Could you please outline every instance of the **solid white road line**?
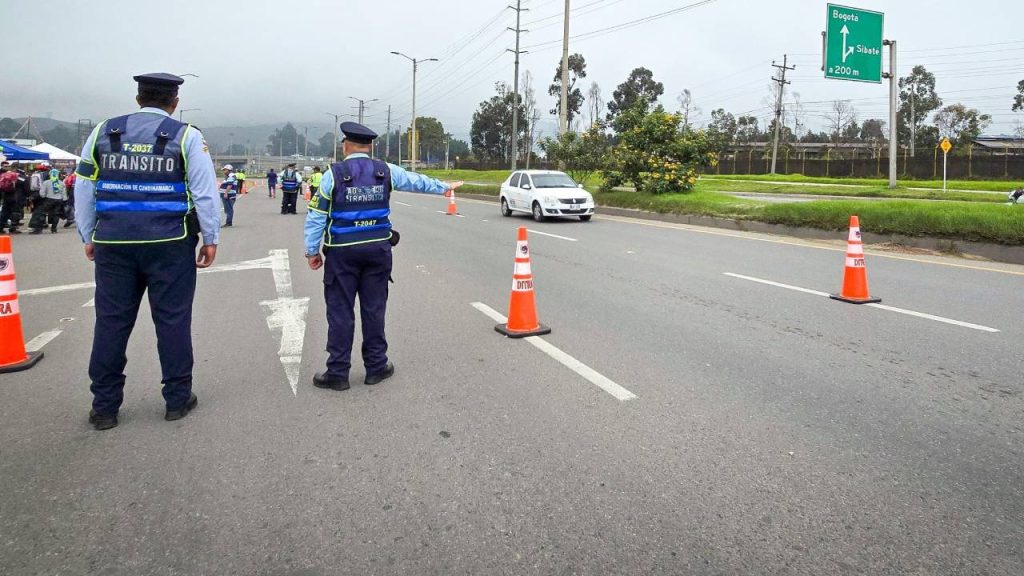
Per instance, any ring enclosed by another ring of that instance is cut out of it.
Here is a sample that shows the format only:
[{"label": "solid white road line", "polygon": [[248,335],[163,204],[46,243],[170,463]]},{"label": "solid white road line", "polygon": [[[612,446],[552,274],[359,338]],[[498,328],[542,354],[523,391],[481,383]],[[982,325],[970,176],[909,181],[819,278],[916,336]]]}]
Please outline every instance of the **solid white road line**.
[{"label": "solid white road line", "polygon": [[91,299],[81,306],[84,308],[91,307],[95,308],[95,299]]},{"label": "solid white road line", "polygon": [[[636,395],[546,341],[540,337],[534,336],[525,338],[525,340],[557,361],[619,400],[624,401],[636,399]],[[501,323],[507,322],[507,318],[492,308],[481,302],[473,302],[472,306],[496,322]]]},{"label": "solid white road line", "polygon": [[402,202],[396,200],[395,202],[396,204],[408,207],[412,207],[413,205]]},{"label": "solid white road line", "polygon": [[537,234],[554,238],[572,242],[578,242],[577,239],[567,237],[553,234],[539,231],[532,229],[526,229],[532,234]]},{"label": "solid white road line", "polygon": [[[437,210],[436,212],[443,215],[447,215],[447,212],[445,211]],[[461,214],[456,214],[454,215],[460,218],[465,218],[465,216]]]},{"label": "solid white road line", "polygon": [[[948,324],[990,333],[997,333],[1001,330],[985,326],[914,311],[885,305],[877,303],[869,303],[863,305],[870,307]],[[808,289],[757,278],[731,273],[723,273],[727,276],[800,292],[820,296],[829,297],[828,293]]]},{"label": "solid white road line", "polygon": [[88,282],[86,283],[82,283],[33,289],[21,290],[18,293],[19,296],[39,295],[44,295],[56,293],[86,289],[90,289],[95,287],[95,283]]},{"label": "solid white road line", "polygon": [[25,344],[25,348],[27,352],[34,352],[38,351],[51,341],[61,334],[63,330],[55,329],[43,333],[37,336]]}]

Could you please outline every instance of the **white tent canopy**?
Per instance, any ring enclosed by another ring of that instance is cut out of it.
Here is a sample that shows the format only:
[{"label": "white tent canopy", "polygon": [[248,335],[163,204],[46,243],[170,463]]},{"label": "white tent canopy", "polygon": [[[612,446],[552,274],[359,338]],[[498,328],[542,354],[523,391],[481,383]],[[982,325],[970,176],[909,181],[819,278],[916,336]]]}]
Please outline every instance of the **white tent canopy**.
[{"label": "white tent canopy", "polygon": [[47,143],[43,143],[30,147],[31,150],[39,152],[48,153],[51,161],[71,161],[78,162],[80,157]]}]

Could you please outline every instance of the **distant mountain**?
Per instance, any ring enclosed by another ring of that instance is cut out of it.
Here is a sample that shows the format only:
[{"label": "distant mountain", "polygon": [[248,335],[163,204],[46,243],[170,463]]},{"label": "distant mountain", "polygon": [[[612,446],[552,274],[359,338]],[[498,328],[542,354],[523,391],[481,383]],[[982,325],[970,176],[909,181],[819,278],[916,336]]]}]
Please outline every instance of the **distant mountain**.
[{"label": "distant mountain", "polygon": [[[256,148],[260,153],[265,152],[271,135],[287,123],[252,126],[237,127],[220,126],[206,127],[200,126],[212,150],[216,152],[226,151],[232,144],[239,144]],[[292,122],[292,124],[300,134],[308,134],[308,138],[311,143],[315,143],[326,133],[331,133],[331,126],[326,124]],[[284,150],[284,155],[293,154],[294,150]]]}]

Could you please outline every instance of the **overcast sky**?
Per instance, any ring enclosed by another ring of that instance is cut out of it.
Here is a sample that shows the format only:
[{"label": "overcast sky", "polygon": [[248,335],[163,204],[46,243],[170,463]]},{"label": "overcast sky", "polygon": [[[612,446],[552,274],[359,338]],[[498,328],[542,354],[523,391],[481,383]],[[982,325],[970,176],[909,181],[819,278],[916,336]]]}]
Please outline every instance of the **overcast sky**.
[{"label": "overcast sky", "polygon": [[[493,94],[496,80],[513,81],[513,33],[504,29],[514,25],[514,12],[504,7],[514,0],[461,0],[352,2],[347,0],[248,0],[244,1],[50,0],[30,9],[24,0],[0,0],[0,18],[25,16],[23,25],[3,22],[4,65],[0,90],[0,116],[50,116],[61,120],[100,119],[132,110],[135,87],[131,75],[148,72],[193,73],[181,90],[181,108],[201,108],[186,117],[200,126],[235,126],[329,121],[324,113],[354,113],[352,97],[380,100],[369,105],[366,124],[383,131],[388,104],[393,105],[393,124],[408,123],[411,116],[411,63],[389,53],[394,49],[418,58],[440,57],[441,61],[420,66],[417,115],[438,117],[455,136],[467,138],[474,109]],[[607,100],[634,67],[646,66],[665,87],[664,105],[676,109],[676,94],[689,87],[702,111],[696,123],[706,122],[712,108],[766,117],[771,62],[788,54],[797,67],[786,100],[796,91],[804,102],[810,127],[820,128],[831,99],[852,99],[859,119],[887,117],[887,86],[822,79],[819,65],[827,3],[815,0],[716,0],[676,14],[571,41],[570,51],[584,54],[588,66],[584,89],[596,80]],[[898,40],[900,75],[919,63],[936,73],[939,93],[947,104],[959,101],[994,116],[989,133],[1010,132],[1020,115],[1009,111],[1017,82],[1024,79],[1024,41],[1020,33],[1024,2],[1005,0],[873,0],[848,3],[885,13],[885,36]],[[546,94],[560,56],[563,0],[524,0],[524,28],[522,70],[533,73],[542,117],[539,130],[547,136],[557,131],[557,119],[547,114],[555,99]],[[583,35],[692,4],[697,0],[572,0],[571,35]]]}]

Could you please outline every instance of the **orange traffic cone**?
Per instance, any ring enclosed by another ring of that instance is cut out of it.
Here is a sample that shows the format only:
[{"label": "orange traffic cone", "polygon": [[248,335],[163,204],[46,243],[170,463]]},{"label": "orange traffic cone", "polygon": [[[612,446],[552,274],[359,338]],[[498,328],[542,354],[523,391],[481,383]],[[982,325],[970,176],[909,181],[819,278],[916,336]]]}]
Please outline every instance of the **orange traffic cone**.
[{"label": "orange traffic cone", "polygon": [[43,351],[26,353],[19,307],[10,236],[0,236],[0,373],[15,372],[32,368],[43,356]]},{"label": "orange traffic cone", "polygon": [[511,338],[520,338],[551,333],[551,329],[539,323],[537,317],[526,227],[519,227],[518,232],[513,279],[507,324],[500,324],[495,326],[495,330]]},{"label": "orange traffic cone", "polygon": [[860,304],[881,302],[881,298],[873,298],[869,294],[863,245],[858,216],[854,215],[850,219],[850,227],[844,277],[841,293],[829,295],[831,298],[849,303]]},{"label": "orange traffic cone", "polygon": [[446,215],[458,215],[456,204],[455,194],[455,190],[451,188],[446,195],[449,197],[449,201],[447,209]]}]

